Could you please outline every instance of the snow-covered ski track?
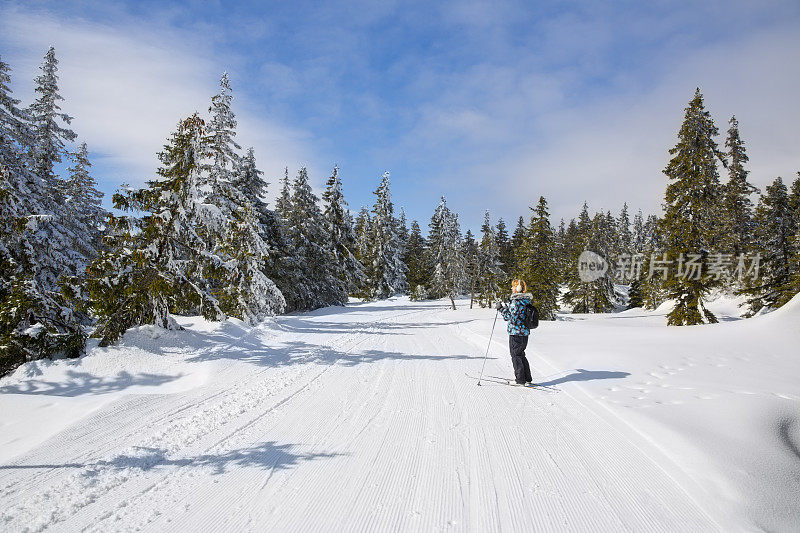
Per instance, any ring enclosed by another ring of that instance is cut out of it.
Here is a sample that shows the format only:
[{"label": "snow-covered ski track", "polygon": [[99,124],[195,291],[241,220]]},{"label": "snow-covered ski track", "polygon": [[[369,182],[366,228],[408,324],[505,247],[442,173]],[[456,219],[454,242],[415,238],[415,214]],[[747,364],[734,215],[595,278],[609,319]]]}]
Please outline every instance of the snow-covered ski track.
[{"label": "snow-covered ski track", "polygon": [[[438,302],[416,303],[402,300],[358,305],[339,313],[319,313],[278,319],[271,343],[301,352],[289,365],[253,364],[247,372],[222,369],[224,377],[182,394],[128,395],[75,424],[37,448],[0,467],[3,507],[0,511],[0,529],[7,531],[373,531],[442,530],[465,531],[718,531],[723,528],[681,486],[671,464],[665,463],[633,434],[619,431],[573,394],[541,394],[518,387],[478,387],[463,374],[478,375],[487,339],[458,324],[454,313]],[[506,348],[501,341],[492,346],[486,371],[498,376],[510,370]]]}]

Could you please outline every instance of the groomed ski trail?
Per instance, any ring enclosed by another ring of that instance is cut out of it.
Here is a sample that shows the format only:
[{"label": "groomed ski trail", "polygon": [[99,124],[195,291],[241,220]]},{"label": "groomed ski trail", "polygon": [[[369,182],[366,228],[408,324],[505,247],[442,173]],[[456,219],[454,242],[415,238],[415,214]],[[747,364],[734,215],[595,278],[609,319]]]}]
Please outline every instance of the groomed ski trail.
[{"label": "groomed ski trail", "polygon": [[[306,353],[297,362],[276,368],[265,359],[248,374],[222,377],[188,393],[128,396],[76,423],[37,448],[0,467],[0,529],[7,531],[424,531],[717,531],[722,530],[650,453],[646,443],[610,425],[569,394],[537,395],[516,387],[478,387],[463,374],[479,370],[484,351],[456,325],[460,315],[439,302],[416,303],[403,299],[350,306],[343,312],[280,317],[273,343]],[[510,370],[507,349],[493,343],[487,368],[498,374]]]}]

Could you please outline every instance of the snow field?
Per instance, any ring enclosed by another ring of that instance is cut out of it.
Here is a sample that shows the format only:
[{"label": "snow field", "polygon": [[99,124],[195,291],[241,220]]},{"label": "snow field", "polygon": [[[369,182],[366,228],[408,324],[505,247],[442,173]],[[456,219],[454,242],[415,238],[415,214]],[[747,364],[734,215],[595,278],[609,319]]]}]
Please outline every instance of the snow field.
[{"label": "snow field", "polygon": [[[495,311],[469,308],[463,299],[455,312],[443,302],[413,302],[400,298],[277,317],[253,329],[233,320],[219,324],[183,317],[187,331],[167,332],[145,327],[129,332],[118,347],[93,350],[81,360],[28,364],[0,383],[0,424],[16,437],[14,451],[0,455],[0,529],[11,531],[289,531],[445,530],[452,531],[707,531],[792,530],[800,523],[795,502],[798,488],[797,343],[798,299],[782,310],[754,319],[693,328],[666,328],[660,315],[634,310],[607,316],[566,315],[537,329],[527,350],[536,379],[559,390],[556,394],[486,382],[481,388],[464,375],[479,373]],[[496,325],[485,375],[512,375],[503,320]]]}]

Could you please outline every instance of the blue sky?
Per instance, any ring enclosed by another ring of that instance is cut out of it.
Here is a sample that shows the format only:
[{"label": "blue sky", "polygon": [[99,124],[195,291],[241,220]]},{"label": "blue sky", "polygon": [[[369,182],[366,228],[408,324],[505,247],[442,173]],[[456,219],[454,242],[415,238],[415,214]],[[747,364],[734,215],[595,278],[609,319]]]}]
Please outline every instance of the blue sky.
[{"label": "blue sky", "polygon": [[318,191],[335,163],[339,165],[351,209],[373,202],[373,192],[384,169],[392,172],[394,201],[425,226],[441,194],[446,196],[466,227],[478,230],[485,209],[511,224],[543,195],[549,199],[554,220],[574,216],[585,199],[592,209],[619,210],[623,201],[646,212],[659,212],[666,180],[662,173],[686,106],[696,86],[704,92],[709,110],[723,132],[731,115],[736,114],[751,157],[752,180],[761,187],[779,174],[790,180],[800,168],[800,108],[796,94],[800,81],[800,3],[795,1],[659,2],[463,2],[173,2],[166,8],[163,2],[0,2],[0,56],[13,67],[12,85],[18,96],[30,102],[32,79],[47,47],[54,44],[59,58],[65,111],[75,116],[74,128],[89,145],[100,187],[109,194],[123,182],[139,184],[154,174],[156,153],[181,116],[206,109],[223,70],[232,77],[241,145],[252,146],[275,191],[284,165],[294,174],[300,165],[307,165]]}]

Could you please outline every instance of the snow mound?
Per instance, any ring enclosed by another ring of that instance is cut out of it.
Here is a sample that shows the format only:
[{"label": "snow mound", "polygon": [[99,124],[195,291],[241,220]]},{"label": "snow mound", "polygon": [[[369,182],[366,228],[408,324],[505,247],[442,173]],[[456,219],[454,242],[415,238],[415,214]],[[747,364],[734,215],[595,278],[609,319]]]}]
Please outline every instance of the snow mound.
[{"label": "snow mound", "polygon": [[780,317],[783,321],[783,319],[792,321],[796,327],[799,322],[800,324],[800,293],[797,293],[791,300],[781,307],[768,315],[766,316]]}]

